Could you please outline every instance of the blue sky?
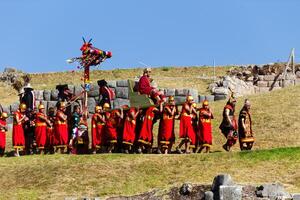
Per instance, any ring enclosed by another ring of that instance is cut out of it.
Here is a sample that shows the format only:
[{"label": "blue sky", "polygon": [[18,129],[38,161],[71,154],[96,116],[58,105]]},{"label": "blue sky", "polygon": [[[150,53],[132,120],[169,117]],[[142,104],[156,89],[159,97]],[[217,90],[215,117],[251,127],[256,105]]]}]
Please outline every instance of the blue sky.
[{"label": "blue sky", "polygon": [[13,66],[27,72],[66,71],[76,69],[76,65],[70,65],[65,62],[66,59],[80,55],[79,49],[82,43],[81,37],[92,38],[94,46],[104,50],[109,50],[113,52],[113,57],[102,64],[102,69],[141,67],[140,61],[152,66],[177,66],[212,65],[214,58],[217,65],[257,63],[266,63],[280,61],[286,61],[291,48],[296,48],[296,58],[300,43],[300,28],[299,24],[300,14],[300,0],[189,0],[185,1],[179,0],[126,0],[87,0],[83,1],[75,0],[0,0],[0,70],[7,66]]}]

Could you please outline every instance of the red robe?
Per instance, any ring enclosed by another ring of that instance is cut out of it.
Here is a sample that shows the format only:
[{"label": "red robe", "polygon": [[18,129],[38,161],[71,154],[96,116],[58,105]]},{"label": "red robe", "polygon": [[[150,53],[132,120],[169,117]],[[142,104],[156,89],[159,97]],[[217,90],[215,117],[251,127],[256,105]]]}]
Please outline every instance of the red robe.
[{"label": "red robe", "polygon": [[18,110],[17,110],[14,115],[13,126],[13,136],[12,134],[13,144],[14,148],[21,148],[21,149],[25,148],[25,142],[24,131],[22,122],[17,123],[16,118],[21,119],[24,115]]},{"label": "red robe", "polygon": [[135,141],[135,137],[136,119],[131,117],[133,115],[135,116],[137,111],[136,110],[135,108],[130,108],[126,115],[124,124],[123,135],[123,143],[126,144],[133,145],[134,141]]},{"label": "red robe", "polygon": [[139,79],[138,87],[138,91],[139,89],[140,94],[145,94],[150,95],[150,94],[152,90],[153,89],[155,88],[151,87],[150,81],[148,76],[144,75]]},{"label": "red robe", "polygon": [[45,147],[47,139],[47,125],[44,119],[45,119],[48,117],[44,114],[39,112],[38,114],[37,112],[36,119],[35,136],[37,145],[39,149],[40,148],[43,149]]},{"label": "red robe", "polygon": [[105,131],[106,135],[105,137],[105,141],[109,143],[117,143],[117,134],[118,118],[116,113],[118,112],[117,110],[113,110],[113,111],[105,113],[106,117]]},{"label": "red robe", "polygon": [[209,111],[205,110],[207,109],[201,108],[199,112],[199,143],[203,146],[211,146],[212,144],[212,126],[211,119],[213,119],[213,118],[212,114],[210,117],[206,116],[202,113],[207,112]]},{"label": "red robe", "polygon": [[65,115],[62,111],[58,110],[56,114],[54,129],[55,131],[55,145],[59,147],[65,147],[68,143],[68,127],[67,122],[62,119],[61,116],[65,116]]},{"label": "red robe", "polygon": [[192,122],[192,114],[188,114],[184,107],[185,107],[186,104],[183,104],[182,109],[181,115],[180,118],[180,131],[179,135],[181,139],[185,139],[190,141],[193,144],[197,143],[196,142],[196,136]]},{"label": "red robe", "polygon": [[[6,142],[6,132],[4,128],[1,128],[0,131],[0,149],[1,149],[5,150]],[[0,125],[4,127],[7,125],[6,120],[0,119]]]},{"label": "red robe", "polygon": [[92,116],[91,125],[92,123],[92,148],[100,148],[101,144],[102,145],[104,129],[104,123],[100,121],[99,116],[100,118],[100,114],[96,113]]},{"label": "red robe", "polygon": [[139,137],[138,142],[146,144],[151,146],[153,141],[153,121],[155,114],[153,111],[157,108],[154,106],[150,106],[147,110],[143,121],[142,126]]},{"label": "red robe", "polygon": [[159,143],[167,145],[171,143],[174,143],[175,139],[174,127],[175,117],[170,115],[166,109],[167,108],[171,109],[171,107],[167,105],[164,109],[162,118],[161,118],[159,126],[158,141]]}]

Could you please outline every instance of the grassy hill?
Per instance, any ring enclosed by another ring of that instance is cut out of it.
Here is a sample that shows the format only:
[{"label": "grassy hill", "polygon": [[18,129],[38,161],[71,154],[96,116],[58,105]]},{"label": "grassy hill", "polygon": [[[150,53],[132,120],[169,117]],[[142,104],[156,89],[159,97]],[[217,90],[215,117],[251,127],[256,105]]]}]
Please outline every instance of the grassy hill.
[{"label": "grassy hill", "polygon": [[[109,155],[105,154],[76,156],[63,155],[27,156],[16,158],[0,158],[0,165],[0,199],[35,199],[39,197],[44,198],[61,199],[67,196],[98,196],[127,195],[136,194],[156,188],[168,188],[175,185],[179,185],[186,181],[210,184],[217,173],[230,173],[236,182],[243,183],[251,183],[255,184],[278,181],[284,184],[289,192],[300,192],[300,125],[299,116],[300,86],[296,86],[261,94],[254,95],[238,99],[237,112],[241,109],[244,99],[249,98],[252,103],[253,125],[256,141],[253,152],[239,152],[237,144],[230,153],[224,152],[221,147],[225,141],[218,128],[221,121],[222,111],[225,101],[211,102],[215,117],[213,121],[213,153],[208,155],[201,154],[193,155],[123,155],[119,154]],[[206,92],[207,80],[196,78],[205,74],[211,77],[212,73],[211,68],[191,67],[193,68],[162,68],[154,69],[153,74],[159,86],[172,87],[172,77],[179,78],[176,82],[176,87],[197,87],[199,91]],[[69,84],[79,83],[79,72],[72,73],[63,73],[43,74],[33,75],[32,84],[36,89],[51,88],[62,80],[66,80]],[[93,71],[91,80],[96,80],[104,77],[108,80],[132,78],[141,73],[141,69],[133,69],[130,70]],[[11,133],[7,134],[7,150],[11,150]],[[225,74],[226,68],[217,68],[217,75]],[[179,124],[177,121],[176,126],[176,134],[178,137]],[[154,129],[157,135],[157,123]]]}]

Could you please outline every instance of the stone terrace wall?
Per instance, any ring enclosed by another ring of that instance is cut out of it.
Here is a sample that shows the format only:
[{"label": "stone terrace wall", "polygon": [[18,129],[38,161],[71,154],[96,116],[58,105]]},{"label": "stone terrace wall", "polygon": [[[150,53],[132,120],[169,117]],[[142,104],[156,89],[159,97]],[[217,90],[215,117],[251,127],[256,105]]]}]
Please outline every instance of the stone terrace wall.
[{"label": "stone terrace wall", "polygon": [[[186,100],[186,95],[191,94],[194,98],[196,103],[200,102],[206,99],[210,101],[214,101],[214,96],[210,95],[199,95],[197,89],[168,88],[160,88],[161,92],[162,90],[166,96],[174,95],[176,103],[182,103]],[[130,105],[128,93],[129,89],[127,80],[119,80],[115,81],[108,81],[108,86],[114,90],[116,95],[116,99],[112,103],[112,108],[118,108],[123,105]],[[47,110],[50,107],[55,107],[58,99],[58,91],[55,89],[51,90],[34,90],[37,103],[36,104],[42,103]],[[91,89],[88,93],[88,105],[89,113],[92,114],[94,113],[94,109],[96,105],[101,99],[99,99],[99,86],[96,84],[92,84]],[[19,105],[19,101],[8,106],[4,106],[4,110],[10,114],[11,114],[17,110]],[[76,95],[80,94],[82,87],[80,86],[69,85],[69,89]],[[81,105],[82,101],[82,96],[77,100]]]}]

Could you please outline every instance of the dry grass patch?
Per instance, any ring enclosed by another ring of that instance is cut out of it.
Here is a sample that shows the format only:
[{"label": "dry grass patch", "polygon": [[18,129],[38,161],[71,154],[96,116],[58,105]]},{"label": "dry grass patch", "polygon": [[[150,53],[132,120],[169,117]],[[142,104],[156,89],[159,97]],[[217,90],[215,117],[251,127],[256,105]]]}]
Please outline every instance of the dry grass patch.
[{"label": "dry grass patch", "polygon": [[77,156],[61,155],[39,156],[27,156],[19,158],[8,158],[0,160],[0,171],[2,175],[0,193],[3,194],[0,198],[16,198],[22,195],[24,198],[29,197],[32,199],[41,198],[61,199],[67,196],[87,196],[92,197],[99,196],[130,195],[148,191],[154,188],[166,189],[172,186],[177,186],[187,181],[194,183],[210,184],[214,176],[220,173],[228,173],[232,175],[234,180],[239,183],[250,183],[254,184],[279,181],[285,185],[290,192],[300,191],[299,184],[300,148],[286,148],[280,149],[257,151],[241,153],[215,153],[208,155],[199,154],[197,155],[121,155],[117,154],[111,155],[93,155]]}]

